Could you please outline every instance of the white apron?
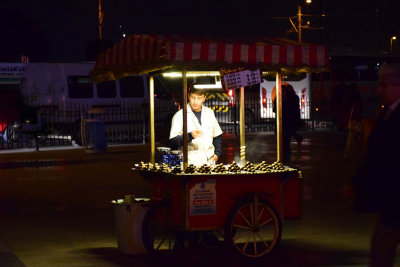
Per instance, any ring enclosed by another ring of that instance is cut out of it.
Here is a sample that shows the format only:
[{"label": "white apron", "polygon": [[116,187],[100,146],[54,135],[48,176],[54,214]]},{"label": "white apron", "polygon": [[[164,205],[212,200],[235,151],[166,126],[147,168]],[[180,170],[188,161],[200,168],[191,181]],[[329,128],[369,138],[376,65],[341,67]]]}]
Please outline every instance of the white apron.
[{"label": "white apron", "polygon": [[[202,125],[201,126],[197,118],[193,113],[188,103],[187,112],[187,132],[189,133],[197,129],[203,132],[202,136],[194,139],[190,142],[188,142],[188,164],[193,164],[196,166],[200,166],[207,163],[207,162],[214,154],[213,138],[218,136],[222,134],[222,131],[214,115],[214,111],[207,107],[203,106],[202,105],[201,118]],[[174,116],[172,120],[170,135],[170,139],[178,135],[183,135],[183,111],[181,108]]]}]

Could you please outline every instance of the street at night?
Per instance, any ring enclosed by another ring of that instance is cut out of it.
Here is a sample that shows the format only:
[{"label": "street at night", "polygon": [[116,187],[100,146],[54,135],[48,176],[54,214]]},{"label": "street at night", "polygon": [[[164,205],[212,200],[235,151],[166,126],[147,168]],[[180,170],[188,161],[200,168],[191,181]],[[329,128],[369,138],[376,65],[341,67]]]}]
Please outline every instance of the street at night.
[{"label": "street at night", "polygon": [[[13,154],[5,153],[0,154],[0,186],[1,208],[0,249],[0,266],[158,266],[160,262],[148,255],[123,255],[118,250],[114,219],[114,208],[111,203],[112,199],[123,198],[127,193],[139,196],[150,196],[150,186],[145,180],[135,174],[131,169],[136,162],[149,160],[149,147],[145,145],[131,145],[127,146],[110,146],[105,153],[87,153],[83,148],[17,153]],[[291,145],[293,156],[290,165],[299,167],[303,175],[303,208],[301,220],[284,220],[281,243],[274,253],[268,257],[255,261],[238,257],[222,248],[190,248],[181,255],[173,256],[162,265],[170,263],[181,266],[367,266],[369,243],[375,220],[375,214],[354,213],[352,199],[343,197],[341,191],[344,185],[351,180],[357,159],[350,160],[343,157],[346,140],[345,136],[333,130],[321,130],[300,132],[304,138],[300,149],[294,141]],[[247,134],[247,161],[256,162],[264,160],[272,164],[276,159],[276,137],[271,133]],[[222,163],[230,163],[238,157],[238,139],[231,136],[224,136]]]},{"label": "street at night", "polygon": [[57,1],[3,0],[0,12],[0,209],[0,267],[68,267],[72,266],[115,267],[203,266],[236,267],[249,266],[306,267],[359,266],[382,267],[400,266],[400,203],[398,166],[400,159],[400,25],[398,0],[363,1],[291,0],[250,1],[124,0]]}]

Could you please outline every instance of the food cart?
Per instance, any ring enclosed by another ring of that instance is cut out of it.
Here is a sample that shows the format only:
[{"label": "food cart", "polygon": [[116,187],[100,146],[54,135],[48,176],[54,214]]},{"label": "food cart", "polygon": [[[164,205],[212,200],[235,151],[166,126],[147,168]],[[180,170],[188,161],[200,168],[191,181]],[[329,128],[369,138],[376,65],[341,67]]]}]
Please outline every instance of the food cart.
[{"label": "food cart", "polygon": [[[326,47],[311,44],[299,43],[279,38],[264,38],[244,40],[212,39],[193,37],[140,35],[133,35],[98,56],[95,69],[91,73],[93,80],[97,82],[121,78],[128,75],[150,73],[150,129],[151,159],[149,163],[140,162],[132,168],[153,185],[152,205],[144,219],[142,227],[143,241],[148,252],[159,255],[175,253],[181,248],[188,246],[202,238],[200,233],[220,232],[225,244],[246,257],[257,258],[269,254],[279,243],[282,231],[282,220],[289,218],[297,219],[301,218],[302,185],[300,171],[281,164],[282,150],[282,108],[281,91],[282,73],[293,71],[297,72],[326,71],[328,63]],[[246,161],[244,114],[244,85],[240,89],[240,163],[219,164],[213,169],[205,165],[200,167],[188,166],[187,113],[187,73],[224,69],[232,70],[237,68],[275,72],[277,93],[277,161],[269,164],[265,162],[254,164]],[[154,87],[153,74],[169,70],[180,70],[183,78],[183,165],[172,166],[155,162],[154,99]]]}]

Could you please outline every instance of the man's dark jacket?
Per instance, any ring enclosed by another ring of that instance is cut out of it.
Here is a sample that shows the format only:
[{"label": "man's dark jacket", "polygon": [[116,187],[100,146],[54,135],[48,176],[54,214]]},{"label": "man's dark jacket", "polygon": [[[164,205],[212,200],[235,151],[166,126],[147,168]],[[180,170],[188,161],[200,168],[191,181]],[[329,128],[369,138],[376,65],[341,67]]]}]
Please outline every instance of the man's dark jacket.
[{"label": "man's dark jacket", "polygon": [[368,139],[368,143],[366,157],[364,163],[360,166],[354,179],[353,184],[356,190],[356,198],[355,205],[357,211],[378,212],[383,224],[395,226],[400,226],[400,105],[389,115],[383,111],[378,118],[374,127]]}]

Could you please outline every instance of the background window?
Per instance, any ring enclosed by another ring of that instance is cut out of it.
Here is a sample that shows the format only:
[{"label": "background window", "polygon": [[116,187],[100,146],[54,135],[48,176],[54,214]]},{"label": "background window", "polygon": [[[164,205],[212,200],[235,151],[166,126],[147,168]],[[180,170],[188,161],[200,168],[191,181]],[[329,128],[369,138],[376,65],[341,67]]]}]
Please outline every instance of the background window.
[{"label": "background window", "polygon": [[68,93],[70,98],[93,98],[93,86],[91,81],[88,76],[68,76]]},{"label": "background window", "polygon": [[144,82],[142,77],[140,76],[128,76],[130,77],[126,77],[119,80],[120,86],[120,93],[122,98],[140,98],[144,97]]},{"label": "background window", "polygon": [[21,85],[21,81],[20,78],[16,78],[10,77],[11,78],[6,77],[8,78],[0,78],[0,92],[14,91],[18,91],[19,90]]}]

